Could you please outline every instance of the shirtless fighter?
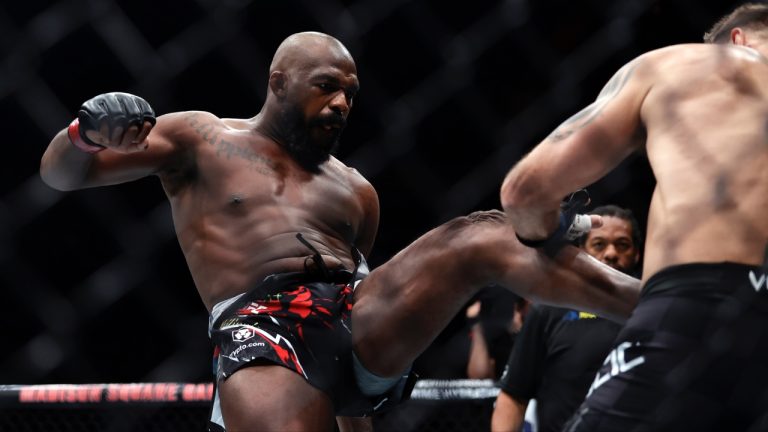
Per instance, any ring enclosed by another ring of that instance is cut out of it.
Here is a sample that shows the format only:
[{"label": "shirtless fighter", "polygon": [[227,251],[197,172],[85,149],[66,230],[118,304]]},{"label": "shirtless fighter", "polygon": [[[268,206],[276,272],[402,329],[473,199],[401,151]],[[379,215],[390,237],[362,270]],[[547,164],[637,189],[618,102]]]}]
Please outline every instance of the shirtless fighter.
[{"label": "shirtless fighter", "polygon": [[156,117],[150,105],[140,97],[123,93],[102,94],[84,103],[76,121],[55,136],[42,158],[41,175],[45,182],[61,191],[117,184],[152,175],[158,177],[170,201],[175,229],[200,296],[210,314],[210,333],[219,358],[214,422],[230,430],[299,431],[333,430],[334,415],[361,417],[400,397],[409,366],[476,291],[492,282],[512,287],[523,296],[560,305],[576,306],[621,320],[627,318],[639,295],[639,281],[603,265],[576,248],[564,250],[556,262],[518,243],[502,212],[484,212],[454,219],[425,235],[369,274],[363,257],[371,251],[380,218],[376,191],[358,172],[330,156],[346,124],[359,84],[355,64],[348,50],[337,40],[325,34],[309,32],[289,36],[278,48],[271,64],[266,101],[258,115],[248,119],[223,119],[207,112],[177,112]]},{"label": "shirtless fighter", "polygon": [[574,188],[581,188],[601,178],[633,151],[646,151],[657,183],[649,209],[641,301],[618,337],[585,402],[567,431],[653,431],[768,430],[768,296],[766,254],[768,239],[768,29],[768,4],[745,4],[721,20],[705,36],[706,44],[677,45],[651,51],[633,60],[618,71],[591,105],[567,120],[510,171],[501,190],[502,203],[520,239],[535,246],[558,230],[558,199]]}]

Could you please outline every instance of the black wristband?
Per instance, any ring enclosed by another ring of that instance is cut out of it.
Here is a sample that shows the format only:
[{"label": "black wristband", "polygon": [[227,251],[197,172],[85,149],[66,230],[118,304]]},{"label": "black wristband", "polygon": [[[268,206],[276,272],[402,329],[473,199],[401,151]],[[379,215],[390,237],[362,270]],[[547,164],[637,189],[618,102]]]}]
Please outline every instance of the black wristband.
[{"label": "black wristband", "polygon": [[531,240],[523,238],[516,234],[517,239],[522,244],[528,247],[535,248],[542,248],[546,247],[554,242],[557,242],[565,233],[567,229],[565,218],[562,212],[560,215],[558,228],[549,236],[547,238],[539,240]]}]

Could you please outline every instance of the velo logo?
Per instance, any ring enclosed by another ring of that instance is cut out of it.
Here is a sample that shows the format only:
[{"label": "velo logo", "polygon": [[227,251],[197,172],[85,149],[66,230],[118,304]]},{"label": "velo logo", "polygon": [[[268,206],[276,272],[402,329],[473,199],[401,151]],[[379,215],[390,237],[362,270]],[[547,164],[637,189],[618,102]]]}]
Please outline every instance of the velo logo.
[{"label": "velo logo", "polygon": [[767,292],[768,290],[768,279],[765,273],[762,274],[758,277],[754,271],[750,270],[749,277],[750,281],[756,292],[759,292],[763,286]]}]

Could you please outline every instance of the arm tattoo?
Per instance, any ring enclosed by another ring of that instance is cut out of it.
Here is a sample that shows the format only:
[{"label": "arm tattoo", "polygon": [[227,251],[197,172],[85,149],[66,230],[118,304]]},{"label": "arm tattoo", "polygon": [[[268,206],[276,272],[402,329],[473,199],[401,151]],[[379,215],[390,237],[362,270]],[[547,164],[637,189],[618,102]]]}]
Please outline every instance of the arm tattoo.
[{"label": "arm tattoo", "polygon": [[185,116],[186,123],[207,143],[216,148],[216,155],[228,159],[235,157],[248,161],[252,169],[263,174],[272,174],[276,169],[277,164],[272,160],[257,153],[244,144],[231,141],[224,138],[219,138],[219,132],[213,123],[199,119],[197,113],[192,113]]},{"label": "arm tattoo", "polygon": [[607,104],[616,97],[625,86],[634,72],[637,62],[633,61],[621,68],[608,82],[601,91],[595,101],[587,107],[582,110],[571,117],[555,129],[547,138],[548,141],[557,142],[563,140],[592,123],[601,113]]},{"label": "arm tattoo", "polygon": [[205,124],[197,118],[199,114],[193,113],[184,116],[186,123],[192,127],[199,136],[206,142],[211,145],[215,145],[216,141],[218,137],[218,131],[216,131],[212,123]]}]

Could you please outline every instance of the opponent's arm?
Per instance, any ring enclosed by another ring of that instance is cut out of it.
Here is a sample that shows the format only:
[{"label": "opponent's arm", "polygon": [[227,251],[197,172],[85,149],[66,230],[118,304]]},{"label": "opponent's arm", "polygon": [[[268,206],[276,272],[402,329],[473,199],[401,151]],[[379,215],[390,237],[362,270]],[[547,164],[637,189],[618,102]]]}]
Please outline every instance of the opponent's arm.
[{"label": "opponent's arm", "polygon": [[554,232],[558,225],[560,200],[573,191],[585,187],[606,174],[637,148],[637,135],[642,131],[641,106],[649,87],[644,59],[640,57],[621,68],[605,86],[595,101],[562,124],[517,164],[506,176],[501,189],[501,202],[520,238],[532,240],[544,239]]},{"label": "opponent's arm", "polygon": [[71,190],[126,182],[156,173],[165,162],[174,148],[160,132],[152,132],[156,124],[155,114],[149,104],[140,97],[124,93],[107,93],[92,98],[81,106],[77,119],[55,136],[47,148],[41,160],[40,173],[45,183],[58,190]]}]

